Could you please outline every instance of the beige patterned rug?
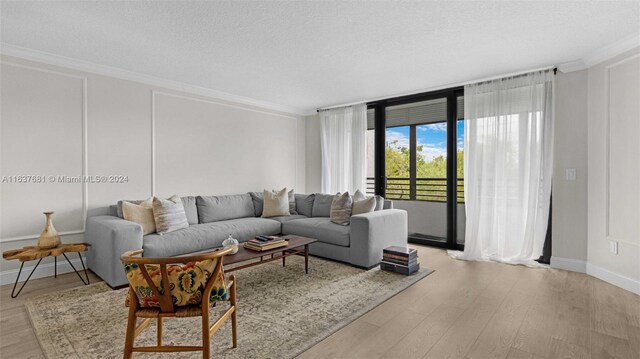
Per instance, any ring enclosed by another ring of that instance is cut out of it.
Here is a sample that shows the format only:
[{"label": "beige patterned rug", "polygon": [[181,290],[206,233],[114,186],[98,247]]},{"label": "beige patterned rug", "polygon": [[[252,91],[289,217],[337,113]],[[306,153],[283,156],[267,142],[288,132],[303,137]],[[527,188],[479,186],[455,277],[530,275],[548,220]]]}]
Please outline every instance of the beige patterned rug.
[{"label": "beige patterned rug", "polygon": [[[285,269],[277,261],[235,272],[238,283],[238,348],[231,348],[230,320],[212,338],[213,357],[238,358],[292,358],[315,344],[432,272],[424,267],[415,275],[405,276],[374,269],[368,271],[314,257],[310,258],[310,272],[305,276],[303,257],[289,257]],[[127,289],[110,290],[104,282],[32,298],[25,304],[43,351],[48,358],[121,358],[128,310],[123,305]],[[201,345],[201,318],[165,318],[163,332],[165,345]],[[155,325],[151,324],[136,340],[136,345],[155,345]],[[162,358],[202,357],[197,353],[164,354]],[[223,311],[227,305],[223,303],[212,309],[212,323]],[[142,354],[146,357],[160,357],[156,354]]]}]

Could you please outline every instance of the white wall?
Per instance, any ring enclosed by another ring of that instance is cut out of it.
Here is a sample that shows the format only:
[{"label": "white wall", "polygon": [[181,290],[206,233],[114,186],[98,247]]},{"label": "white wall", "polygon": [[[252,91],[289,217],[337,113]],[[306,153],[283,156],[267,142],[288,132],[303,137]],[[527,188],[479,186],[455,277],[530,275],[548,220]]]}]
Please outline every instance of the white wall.
[{"label": "white wall", "polygon": [[[588,252],[587,273],[640,294],[640,142],[637,138],[640,134],[640,47],[590,68],[588,72],[588,169],[589,173],[588,192]],[[618,254],[610,253],[609,246],[611,241],[618,242]]]},{"label": "white wall", "polygon": [[[23,175],[66,176],[95,175],[128,175],[128,182],[107,184],[57,183],[18,184],[4,183],[0,184],[0,250],[5,250],[35,244],[44,224],[43,210],[55,210],[54,225],[63,235],[63,242],[83,241],[84,210],[114,204],[117,200],[146,198],[153,194],[158,196],[228,194],[288,186],[305,193],[305,162],[306,122],[303,117],[160,88],[154,86],[3,56],[0,65],[1,86],[0,91],[0,176]],[[17,261],[0,262],[0,284],[15,279]],[[51,273],[53,268],[45,266],[33,276]]]},{"label": "white wall", "polygon": [[[586,271],[587,249],[587,70],[556,74],[555,101],[555,115],[554,168],[552,208],[552,257],[551,262],[554,267],[582,272]],[[575,181],[566,180],[566,169],[576,169],[577,177]]]}]

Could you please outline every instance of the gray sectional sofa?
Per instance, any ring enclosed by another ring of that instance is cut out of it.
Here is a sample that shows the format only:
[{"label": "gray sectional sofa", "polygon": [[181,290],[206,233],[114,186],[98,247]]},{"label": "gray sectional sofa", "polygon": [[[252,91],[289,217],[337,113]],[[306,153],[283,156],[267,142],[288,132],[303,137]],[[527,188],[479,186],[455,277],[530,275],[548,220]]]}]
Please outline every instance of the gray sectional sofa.
[{"label": "gray sectional sofa", "polygon": [[260,196],[248,193],[239,195],[182,197],[189,224],[188,228],[160,235],[155,233],[143,236],[141,225],[122,219],[121,207],[113,206],[91,210],[86,221],[86,241],[93,245],[87,253],[87,266],[113,288],[127,283],[120,257],[125,251],[144,248],[144,256],[153,257],[176,256],[220,247],[222,242],[230,234],[242,243],[258,235],[292,234],[314,238],[319,241],[310,246],[310,254],[347,263],[367,269],[377,265],[382,257],[382,249],[389,246],[407,245],[407,213],[403,210],[393,209],[392,201],[384,201],[383,209],[369,213],[352,216],[350,226],[342,226],[331,222],[329,218],[332,195],[320,194],[295,194],[295,212],[289,216],[261,218],[262,204]]}]

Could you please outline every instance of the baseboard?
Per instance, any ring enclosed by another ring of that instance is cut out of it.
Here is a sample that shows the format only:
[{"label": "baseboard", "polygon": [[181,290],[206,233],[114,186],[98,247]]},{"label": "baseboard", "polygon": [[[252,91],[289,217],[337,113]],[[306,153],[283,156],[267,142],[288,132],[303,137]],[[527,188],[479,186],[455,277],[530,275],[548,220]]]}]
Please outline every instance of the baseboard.
[{"label": "baseboard", "polygon": [[551,256],[550,265],[553,269],[554,268],[577,272],[582,273],[587,273],[587,265],[586,261],[574,259],[564,258]]},{"label": "baseboard", "polygon": [[[54,277],[54,263],[40,264],[29,280],[47,277]],[[19,271],[19,268],[17,268],[0,272],[0,285],[13,284],[15,281]],[[73,270],[67,261],[62,257],[58,257],[57,273],[61,274],[73,272]],[[34,268],[37,261],[26,262],[22,270],[20,282],[23,282],[28,276]],[[78,271],[82,271],[82,264],[79,259],[74,259],[70,261]],[[83,258],[86,264],[86,258]]]},{"label": "baseboard", "polygon": [[640,281],[621,274],[598,266],[590,263],[588,263],[586,269],[587,274],[619,287],[636,294],[640,295]]}]

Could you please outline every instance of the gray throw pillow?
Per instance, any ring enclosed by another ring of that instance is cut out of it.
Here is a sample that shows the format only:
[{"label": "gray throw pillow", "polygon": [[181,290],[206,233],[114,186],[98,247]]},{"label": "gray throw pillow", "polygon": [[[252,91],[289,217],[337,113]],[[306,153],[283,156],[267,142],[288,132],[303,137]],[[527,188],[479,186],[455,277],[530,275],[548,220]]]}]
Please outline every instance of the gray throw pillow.
[{"label": "gray throw pillow", "polygon": [[345,194],[338,193],[332,201],[330,212],[330,218],[331,222],[341,225],[346,226],[350,224],[350,220],[352,209],[353,201],[351,197],[348,192],[343,193]]},{"label": "gray throw pillow", "polygon": [[308,194],[297,194],[296,192],[295,196],[296,206],[296,210],[298,214],[303,215],[308,217],[312,217],[312,213],[315,196],[314,194],[306,195]]},{"label": "gray throw pillow", "polygon": [[189,227],[189,225],[182,201],[177,195],[175,195],[165,200],[157,197],[153,197],[153,214],[156,226],[156,232],[159,234],[169,233],[177,230]]}]

